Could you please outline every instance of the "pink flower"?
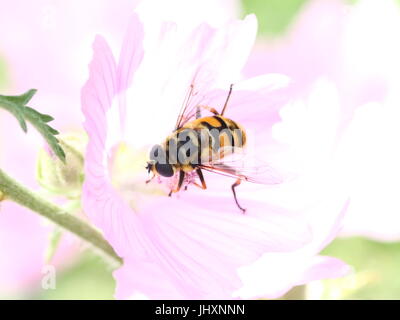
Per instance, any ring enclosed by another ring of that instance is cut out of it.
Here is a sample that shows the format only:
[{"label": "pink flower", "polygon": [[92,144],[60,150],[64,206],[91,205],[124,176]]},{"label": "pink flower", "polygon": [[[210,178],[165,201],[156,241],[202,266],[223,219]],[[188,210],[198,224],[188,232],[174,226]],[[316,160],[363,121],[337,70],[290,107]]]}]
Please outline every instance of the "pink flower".
[{"label": "pink flower", "polygon": [[[398,103],[399,64],[400,46],[396,40],[400,30],[400,9],[395,0],[376,1],[372,0],[361,0],[350,6],[339,0],[314,0],[307,4],[297,17],[286,36],[273,42],[263,42],[250,58],[245,70],[246,76],[253,76],[267,72],[282,72],[288,74],[296,83],[309,90],[323,78],[328,79],[336,89],[339,107],[340,126],[336,132],[335,158],[330,159],[336,162],[334,169],[337,175],[342,177],[342,186],[346,188],[351,199],[345,219],[342,235],[361,235],[383,240],[399,239],[400,235],[397,194],[399,170],[397,164],[399,157],[393,145],[399,134],[392,121],[397,115],[395,107]],[[318,150],[315,146],[310,149]]]},{"label": "pink flower", "polygon": [[[363,103],[373,100],[380,100],[384,98],[387,91],[387,79],[382,73],[382,66],[387,64],[381,59],[378,64],[375,54],[381,52],[380,46],[372,43],[385,43],[385,37],[380,37],[377,33],[377,29],[368,22],[380,16],[384,17],[388,15],[378,13],[382,10],[382,4],[390,2],[392,0],[385,0],[378,4],[376,1],[362,0],[358,6],[371,8],[370,13],[375,12],[379,14],[364,20],[363,25],[359,8],[348,5],[343,0],[313,0],[306,4],[293,23],[285,36],[274,41],[260,41],[244,70],[245,75],[254,76],[261,73],[272,72],[284,73],[291,77],[296,84],[304,89],[310,88],[321,77],[326,77],[335,83],[339,91],[340,99],[341,115],[345,124],[350,120],[355,109]],[[395,60],[389,53],[390,62]],[[381,28],[387,24],[379,24]]]},{"label": "pink flower", "polygon": [[319,77],[329,74],[333,74],[342,69],[340,63],[342,44],[344,32],[344,26],[346,19],[347,7],[342,0],[314,0],[306,3],[289,27],[287,33],[277,39],[269,40],[260,38],[247,63],[244,69],[245,76],[253,76],[265,73],[275,72],[287,74],[300,86],[307,88]]},{"label": "pink flower", "polygon": [[[311,89],[309,93],[305,93],[284,106],[280,109],[281,121],[273,126],[273,135],[275,139],[290,146],[288,150],[281,155],[281,162],[285,161],[288,167],[293,167],[299,178],[285,184],[270,192],[269,196],[275,204],[298,211],[305,212],[313,237],[311,241],[297,250],[289,252],[277,252],[264,254],[260,259],[253,264],[240,269],[240,275],[245,285],[234,294],[243,297],[265,297],[274,298],[287,292],[292,286],[305,284],[315,280],[345,276],[350,270],[349,266],[337,259],[318,255],[320,251],[324,248],[337,236],[343,225],[343,219],[351,202],[348,189],[343,185],[345,173],[338,171],[338,165],[334,160],[338,153],[336,149],[336,139],[341,130],[340,113],[341,109],[336,88],[332,83],[326,80],[320,80]],[[253,194],[254,198],[261,194]]]},{"label": "pink flower", "polygon": [[400,158],[400,151],[395,147],[400,136],[400,132],[397,120],[400,115],[398,107],[400,103],[399,88],[396,84],[390,91],[386,99],[381,102],[372,102],[362,105],[355,115],[354,119],[351,123],[341,147],[341,152],[339,160],[341,170],[348,176],[348,187],[351,191],[352,201],[345,219],[342,235],[347,236],[360,235],[382,241],[398,241],[400,237],[400,220],[399,216],[400,204],[398,200],[398,193],[400,181],[400,172],[398,165]]},{"label": "pink flower", "polygon": [[[217,30],[204,23],[191,31],[171,23],[164,23],[160,30],[151,24],[143,26],[137,17],[133,18],[123,44],[118,64],[105,40],[98,35],[93,46],[94,56],[90,66],[89,79],[82,91],[82,109],[86,119],[84,125],[90,137],[86,155],[83,201],[84,209],[94,224],[102,230],[106,238],[124,260],[124,265],[115,272],[117,283],[116,298],[145,297],[154,298],[231,298],[234,292],[244,286],[236,270],[253,262],[264,253],[283,252],[300,248],[310,240],[309,228],[303,216],[267,203],[268,190],[261,190],[262,197],[250,198],[256,187],[244,184],[240,189],[241,200],[248,211],[243,216],[234,204],[230,190],[231,179],[213,175],[205,175],[209,190],[196,190],[192,187],[176,196],[168,197],[164,185],[144,184],[146,155],[151,146],[164,138],[170,133],[185,95],[192,82],[199,91],[197,96],[205,99],[206,104],[217,107],[223,104],[229,83],[237,82],[254,40],[256,31],[255,16],[248,16],[245,20],[232,22]],[[267,142],[272,140],[271,125],[279,121],[278,111],[290,95],[285,76],[271,75],[239,82],[235,85],[227,114],[254,132],[265,145],[259,145],[262,158],[273,153]]]},{"label": "pink flower", "polygon": [[[346,51],[348,59],[347,67],[354,72],[353,76],[364,88],[364,94],[354,118],[344,138],[340,160],[341,169],[348,175],[348,183],[352,198],[352,202],[344,223],[343,235],[359,235],[366,236],[383,241],[398,241],[400,237],[399,203],[398,196],[400,170],[398,165],[400,157],[396,144],[400,136],[399,128],[396,120],[399,116],[399,79],[400,63],[398,57],[400,53],[400,46],[397,38],[400,31],[400,9],[397,1],[391,0],[376,1],[364,0],[356,4],[349,17],[346,41]],[[369,92],[383,91],[381,96],[373,96]],[[371,80],[369,86],[365,85],[365,80]],[[371,18],[375,21],[372,27]]]}]

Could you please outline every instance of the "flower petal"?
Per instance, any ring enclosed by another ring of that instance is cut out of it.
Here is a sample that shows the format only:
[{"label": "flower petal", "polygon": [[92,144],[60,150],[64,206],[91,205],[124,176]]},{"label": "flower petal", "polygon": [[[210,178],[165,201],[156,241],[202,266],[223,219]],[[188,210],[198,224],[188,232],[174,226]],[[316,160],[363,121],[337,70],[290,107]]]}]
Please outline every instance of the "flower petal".
[{"label": "flower petal", "polygon": [[312,281],[334,278],[342,277],[348,274],[352,270],[351,267],[342,261],[336,258],[324,256],[315,256],[311,261],[306,270],[302,276],[298,281],[297,285],[300,285],[308,283]]},{"label": "flower petal", "polygon": [[[205,24],[201,25],[189,32],[180,26],[170,23],[162,24],[162,30],[146,30],[146,36],[144,40],[144,46],[146,54],[137,72],[134,83],[127,92],[127,100],[129,105],[136,106],[154,112],[158,117],[152,117],[152,126],[158,130],[148,130],[148,126],[141,118],[137,117],[137,113],[133,110],[127,114],[127,120],[130,124],[126,135],[132,139],[130,143],[135,146],[151,144],[165,138],[172,130],[191,84],[195,86],[195,97],[190,101],[189,108],[203,103],[211,90],[217,87],[229,88],[229,84],[238,80],[243,66],[253,44],[256,32],[256,20],[254,16],[249,16],[243,21],[235,21],[220,29],[215,29]],[[131,138],[141,136],[141,140]],[[146,135],[141,134],[146,131]]]},{"label": "flower petal", "polygon": [[142,60],[144,52],[143,49],[143,44],[144,32],[142,23],[139,20],[138,16],[135,14],[130,20],[127,32],[125,36],[120,54],[116,77],[118,92],[121,93],[119,99],[119,108],[120,120],[122,131],[126,125],[124,124],[126,117],[126,96],[124,92],[131,84],[133,76],[140,64]]},{"label": "flower petal", "polygon": [[[125,246],[126,259],[133,262],[130,270],[120,271],[136,285],[130,292],[125,288],[119,295],[128,298],[136,289],[152,298],[161,294],[158,290],[153,292],[149,288],[149,283],[141,278],[149,276],[147,271],[142,274],[137,269],[145,260],[151,267],[145,269],[152,273],[152,280],[158,285],[171,287],[171,293],[162,298],[231,298],[231,292],[242,285],[235,270],[240,266],[248,264],[255,260],[265,251],[284,251],[297,249],[310,240],[310,234],[307,226],[301,223],[301,219],[282,210],[266,206],[265,203],[251,203],[252,211],[244,215],[237,210],[233,210],[218,198],[206,197],[201,200],[208,202],[207,209],[200,206],[201,199],[196,198],[174,199],[164,197],[140,210],[140,218],[135,222],[142,224],[135,232],[145,231],[141,243],[144,251],[138,252],[136,248],[132,248],[130,239],[115,238],[115,233],[122,228],[114,230],[113,243],[121,241],[120,246]],[[120,216],[121,221],[126,221],[127,217]],[[140,257],[139,253],[145,253],[145,257]],[[172,295],[173,290],[179,295]]]},{"label": "flower petal", "polygon": [[240,277],[245,285],[234,293],[234,297],[249,298],[278,298],[282,296],[295,286],[305,284],[317,280],[328,278],[342,277],[351,271],[350,267],[340,260],[335,258],[320,256],[308,256],[303,254],[281,253],[267,253],[259,260],[251,266],[242,268],[239,271]]}]

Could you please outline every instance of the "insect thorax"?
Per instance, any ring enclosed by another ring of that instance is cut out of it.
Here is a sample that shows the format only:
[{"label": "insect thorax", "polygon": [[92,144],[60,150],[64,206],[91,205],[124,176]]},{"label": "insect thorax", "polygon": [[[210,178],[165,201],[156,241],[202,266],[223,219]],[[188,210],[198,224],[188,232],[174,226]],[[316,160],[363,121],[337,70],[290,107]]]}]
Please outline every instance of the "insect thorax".
[{"label": "insect thorax", "polygon": [[243,129],[234,121],[220,116],[208,117],[200,118],[188,123],[184,126],[171,134],[160,147],[163,149],[159,153],[160,161],[164,161],[176,167],[185,171],[190,171],[200,164],[209,163],[213,161],[221,159],[227,155],[234,153],[236,148],[243,148],[246,142],[246,135]]}]

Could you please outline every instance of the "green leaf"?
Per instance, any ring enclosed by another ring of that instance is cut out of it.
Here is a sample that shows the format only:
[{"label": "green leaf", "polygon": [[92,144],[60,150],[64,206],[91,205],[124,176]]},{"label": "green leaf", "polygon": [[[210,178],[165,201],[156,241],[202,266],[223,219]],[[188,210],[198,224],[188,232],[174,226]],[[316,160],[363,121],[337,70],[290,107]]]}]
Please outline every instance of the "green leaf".
[{"label": "green leaf", "polygon": [[10,96],[0,95],[0,107],[8,111],[15,116],[24,132],[27,132],[27,127],[26,122],[31,123],[40,133],[49,145],[51,149],[61,161],[65,162],[65,154],[55,135],[59,134],[59,132],[47,124],[47,123],[55,119],[49,115],[43,114],[32,108],[25,105],[31,100],[37,90],[36,89],[32,89],[21,95],[15,96]]},{"label": "green leaf", "polygon": [[25,106],[32,98],[36,93],[38,91],[35,89],[31,89],[25,93],[21,95],[15,96],[2,96],[5,97],[9,100],[19,105]]},{"label": "green leaf", "polygon": [[296,16],[299,12],[310,0],[242,0],[241,3],[245,14],[255,13],[257,17],[259,25],[258,31],[259,35],[270,37],[281,36],[286,32]]}]

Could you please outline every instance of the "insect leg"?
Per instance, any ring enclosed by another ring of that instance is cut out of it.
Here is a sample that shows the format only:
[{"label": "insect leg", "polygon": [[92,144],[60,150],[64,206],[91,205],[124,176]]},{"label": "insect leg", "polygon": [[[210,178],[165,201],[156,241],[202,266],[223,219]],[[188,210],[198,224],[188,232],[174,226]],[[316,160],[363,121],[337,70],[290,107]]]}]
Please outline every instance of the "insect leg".
[{"label": "insect leg", "polygon": [[202,187],[200,188],[205,189],[207,188],[206,183],[204,177],[200,168],[197,168],[196,171],[197,175],[198,175],[202,185],[198,187]]},{"label": "insect leg", "polygon": [[221,114],[223,116],[225,111],[230,97],[232,92],[233,87],[233,83],[232,85],[231,83],[228,95],[223,108]]},{"label": "insect leg", "polygon": [[231,186],[234,197],[234,199],[238,207],[242,212],[244,214],[246,211],[246,209],[242,208],[238,202],[235,189],[239,184],[240,186],[241,180],[242,179],[237,179],[235,183]]},{"label": "insect leg", "polygon": [[152,177],[145,181],[146,184],[150,183],[155,177],[155,175],[152,176]]},{"label": "insect leg", "polygon": [[170,191],[169,196],[171,196],[173,192],[174,193],[178,192],[182,186],[184,180],[185,174],[186,173],[182,170],[180,170],[179,173],[179,178],[178,183],[176,188]]},{"label": "insect leg", "polygon": [[[200,168],[196,169],[196,171],[201,182],[201,185],[196,182],[191,182],[191,184],[195,185],[195,186],[205,190],[206,188],[207,190],[207,188],[204,177],[203,176],[202,172]],[[188,188],[188,185],[185,186],[185,192]]]}]

